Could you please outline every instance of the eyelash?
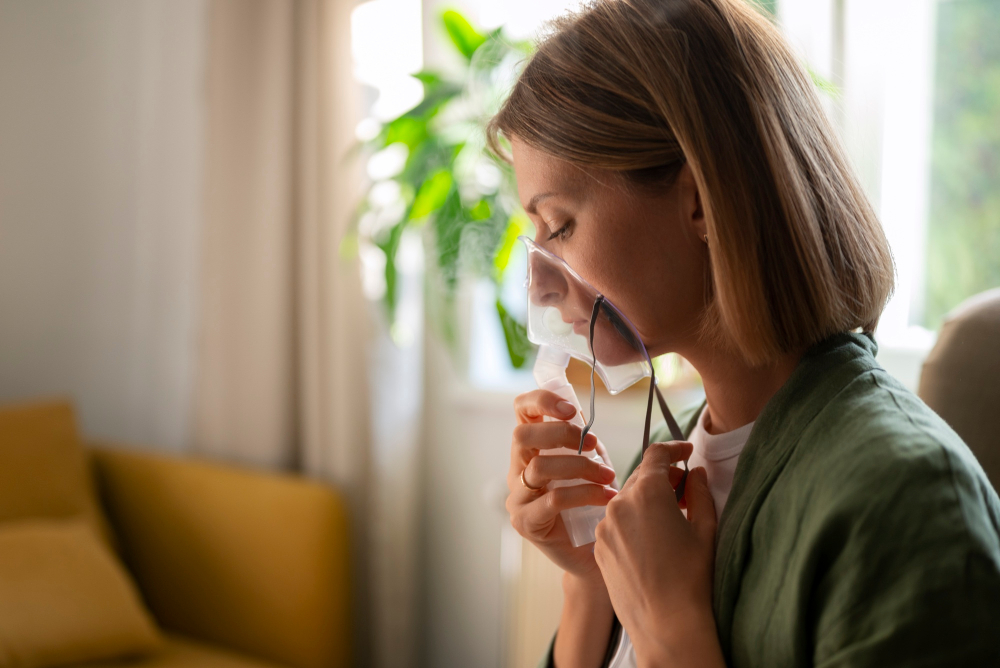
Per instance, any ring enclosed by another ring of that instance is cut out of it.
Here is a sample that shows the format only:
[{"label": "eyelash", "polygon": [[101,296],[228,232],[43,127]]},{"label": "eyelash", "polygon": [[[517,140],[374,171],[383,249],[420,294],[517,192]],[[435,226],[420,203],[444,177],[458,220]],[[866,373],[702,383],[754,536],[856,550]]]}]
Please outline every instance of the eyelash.
[{"label": "eyelash", "polygon": [[572,221],[569,221],[557,230],[550,235],[547,240],[551,241],[552,240],[558,237],[562,240],[566,238],[566,234],[570,226]]}]

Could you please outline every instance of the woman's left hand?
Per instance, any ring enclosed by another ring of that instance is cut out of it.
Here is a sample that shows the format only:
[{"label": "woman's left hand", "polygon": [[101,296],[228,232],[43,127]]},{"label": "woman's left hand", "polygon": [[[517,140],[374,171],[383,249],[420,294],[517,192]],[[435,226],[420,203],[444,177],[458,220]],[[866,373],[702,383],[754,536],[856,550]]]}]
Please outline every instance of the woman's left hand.
[{"label": "woman's left hand", "polygon": [[682,471],[670,465],[690,457],[693,446],[688,442],[675,442],[650,444],[640,465],[629,478],[620,493],[609,502],[605,516],[596,529],[595,558],[607,585],[613,606],[635,648],[639,666],[724,666],[712,609],[712,593],[716,520],[714,504],[703,468],[691,469],[685,487],[686,519],[676,499],[674,487],[679,483]]}]

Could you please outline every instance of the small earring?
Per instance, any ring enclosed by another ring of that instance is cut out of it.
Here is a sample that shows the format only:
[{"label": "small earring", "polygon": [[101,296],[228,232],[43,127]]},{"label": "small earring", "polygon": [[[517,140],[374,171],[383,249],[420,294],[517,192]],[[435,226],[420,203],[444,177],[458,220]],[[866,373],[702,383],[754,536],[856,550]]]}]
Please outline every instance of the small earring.
[{"label": "small earring", "polygon": [[703,236],[704,241],[707,245],[709,243],[708,240],[708,235],[706,234],[704,235]]}]

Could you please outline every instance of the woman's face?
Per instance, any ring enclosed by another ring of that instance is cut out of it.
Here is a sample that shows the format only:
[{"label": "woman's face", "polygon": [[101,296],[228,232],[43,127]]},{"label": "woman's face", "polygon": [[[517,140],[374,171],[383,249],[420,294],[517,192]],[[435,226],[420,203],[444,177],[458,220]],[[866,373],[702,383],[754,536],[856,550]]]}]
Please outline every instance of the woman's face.
[{"label": "woman's face", "polygon": [[[627,316],[635,326],[651,356],[684,351],[694,343],[700,319],[706,305],[707,248],[703,238],[705,226],[694,180],[686,165],[673,185],[661,193],[628,187],[614,174],[599,170],[585,170],[528,146],[515,137],[511,144],[520,201],[535,226],[534,242],[563,260]],[[594,297],[567,290],[558,306],[566,323],[576,321],[582,311],[588,319]],[[595,333],[595,349],[602,337]]]}]

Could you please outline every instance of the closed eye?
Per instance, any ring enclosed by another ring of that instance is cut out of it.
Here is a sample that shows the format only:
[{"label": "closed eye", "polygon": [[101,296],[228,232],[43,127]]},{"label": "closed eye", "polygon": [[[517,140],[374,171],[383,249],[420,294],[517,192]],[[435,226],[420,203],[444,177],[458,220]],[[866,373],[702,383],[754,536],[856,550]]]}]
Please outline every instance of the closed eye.
[{"label": "closed eye", "polygon": [[561,227],[550,235],[546,240],[550,241],[557,238],[565,239],[568,234],[569,229],[573,221],[569,221]]}]

